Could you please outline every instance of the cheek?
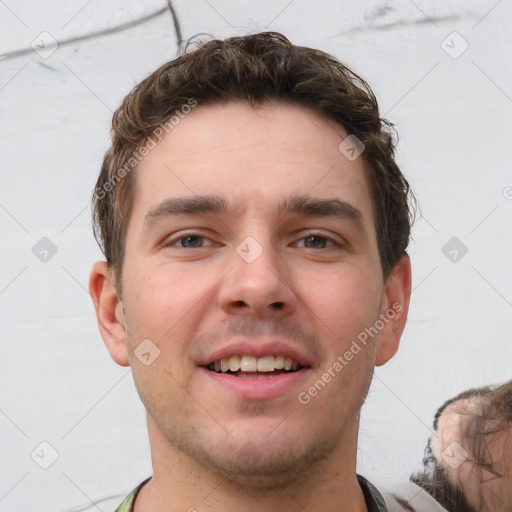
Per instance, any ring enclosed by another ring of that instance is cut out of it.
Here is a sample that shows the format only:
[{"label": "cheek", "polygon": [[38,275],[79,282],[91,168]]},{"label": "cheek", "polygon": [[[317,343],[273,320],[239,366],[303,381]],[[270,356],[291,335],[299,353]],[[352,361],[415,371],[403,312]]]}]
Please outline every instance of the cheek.
[{"label": "cheek", "polygon": [[[168,404],[171,396],[173,407],[186,408],[187,399],[182,387],[187,387],[192,365],[187,352],[188,340],[200,313],[196,307],[204,295],[199,287],[190,287],[190,280],[180,272],[170,272],[168,267],[161,266],[147,266],[136,275],[132,274],[126,281],[125,291],[130,303],[126,305],[130,320],[128,340],[131,364],[136,386],[141,399],[153,418],[162,418],[166,414],[161,404]],[[156,354],[154,359],[147,367],[140,358],[142,343],[147,343],[147,339],[152,342],[145,351],[150,353],[151,358]]]},{"label": "cheek", "polygon": [[132,273],[125,283],[126,296],[130,298],[126,307],[130,318],[129,329],[129,351],[133,360],[136,356],[134,352],[141,341],[148,339],[160,350],[158,364],[165,373],[157,378],[161,379],[170,378],[169,373],[175,376],[184,385],[194,365],[190,356],[189,345],[213,301],[214,285],[219,275],[203,266],[190,265],[179,268],[172,263],[139,266],[138,274]]},{"label": "cheek", "polygon": [[[304,312],[310,317],[325,353],[321,366],[315,374],[315,380],[320,379],[329,382],[322,393],[322,398],[316,401],[314,407],[321,407],[328,403],[337,405],[330,410],[330,414],[338,420],[349,411],[353,413],[358,410],[371,382],[375,359],[376,339],[371,331],[364,331],[374,325],[379,316],[382,290],[378,285],[379,281],[372,276],[370,271],[347,266],[344,272],[330,272],[320,278],[317,274],[314,279],[304,281],[300,291],[305,304]],[[314,281],[318,286],[311,286]]]},{"label": "cheek", "polygon": [[201,300],[210,288],[207,274],[198,267],[188,269],[179,268],[168,263],[167,264],[149,265],[140,266],[137,272],[133,272],[126,280],[125,288],[130,299],[130,309],[138,321],[138,325],[163,333],[170,328],[184,315],[188,312],[193,313],[196,306],[200,306]]},{"label": "cheek", "polygon": [[297,292],[301,302],[314,312],[314,318],[322,321],[326,330],[335,336],[339,335],[344,338],[348,335],[353,336],[373,324],[378,317],[382,298],[382,287],[378,277],[374,276],[369,268],[358,268],[353,265],[344,265],[337,268],[326,269],[320,273],[304,273],[298,281],[299,285]]}]

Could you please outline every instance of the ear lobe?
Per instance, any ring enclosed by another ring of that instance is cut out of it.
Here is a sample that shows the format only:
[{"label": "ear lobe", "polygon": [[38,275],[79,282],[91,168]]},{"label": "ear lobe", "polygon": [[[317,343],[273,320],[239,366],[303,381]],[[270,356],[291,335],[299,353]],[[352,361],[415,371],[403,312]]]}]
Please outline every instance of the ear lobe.
[{"label": "ear lobe", "polygon": [[103,340],[111,356],[116,363],[122,366],[129,366],[128,350],[126,344],[126,333],[125,320],[123,312],[123,304],[114,287],[111,283],[112,272],[105,261],[96,262],[91,271],[89,282],[89,290],[95,309],[99,329]]},{"label": "ear lobe", "polygon": [[411,268],[409,256],[404,255],[394,267],[386,282],[386,286],[382,303],[381,314],[385,325],[380,334],[377,347],[376,358],[376,366],[380,366],[386,363],[394,356],[398,349],[401,336],[405,326],[409,305],[411,290]]}]

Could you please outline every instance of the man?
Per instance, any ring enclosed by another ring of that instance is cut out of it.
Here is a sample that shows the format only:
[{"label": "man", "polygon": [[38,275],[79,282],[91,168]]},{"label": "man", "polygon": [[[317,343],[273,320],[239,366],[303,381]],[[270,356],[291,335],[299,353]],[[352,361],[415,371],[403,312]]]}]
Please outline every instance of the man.
[{"label": "man", "polygon": [[233,510],[256,511],[345,511],[386,510],[380,493],[355,471],[359,414],[375,368],[394,356],[406,321],[411,285],[410,261],[406,253],[410,230],[409,187],[393,159],[394,144],[386,122],[380,119],[376,99],[366,83],[333,57],[316,50],[294,46],[280,33],[264,33],[208,42],[158,69],[128,95],[114,116],[111,146],[105,157],[94,197],[96,233],[108,261],[94,264],[89,283],[101,334],[112,357],[120,365],[131,366],[136,386],[146,411],[154,474],[131,493],[117,511],[154,512]]}]

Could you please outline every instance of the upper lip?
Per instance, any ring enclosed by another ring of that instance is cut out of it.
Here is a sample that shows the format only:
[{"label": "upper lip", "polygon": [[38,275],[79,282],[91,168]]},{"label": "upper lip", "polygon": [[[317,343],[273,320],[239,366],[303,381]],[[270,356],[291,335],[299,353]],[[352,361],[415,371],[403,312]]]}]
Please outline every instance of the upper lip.
[{"label": "upper lip", "polygon": [[282,340],[269,340],[245,339],[217,348],[199,360],[198,364],[205,367],[215,362],[235,355],[240,356],[247,355],[257,357],[262,357],[270,355],[288,357],[295,361],[301,366],[311,366],[311,359],[297,348]]}]

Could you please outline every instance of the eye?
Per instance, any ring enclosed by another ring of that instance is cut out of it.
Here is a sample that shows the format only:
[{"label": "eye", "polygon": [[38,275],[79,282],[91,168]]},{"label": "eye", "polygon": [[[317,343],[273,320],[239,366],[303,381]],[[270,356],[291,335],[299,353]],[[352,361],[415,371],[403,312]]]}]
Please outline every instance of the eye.
[{"label": "eye", "polygon": [[164,246],[167,247],[194,248],[199,248],[204,247],[211,244],[205,244],[206,241],[212,241],[210,239],[204,236],[197,234],[189,234],[187,235],[172,239],[165,243]]},{"label": "eye", "polygon": [[[299,243],[297,245],[300,247],[310,248],[317,249],[326,249],[335,246],[340,246],[340,244],[333,241],[332,239],[316,233],[309,233],[308,235],[300,239]],[[300,242],[304,242],[303,246]]]}]

